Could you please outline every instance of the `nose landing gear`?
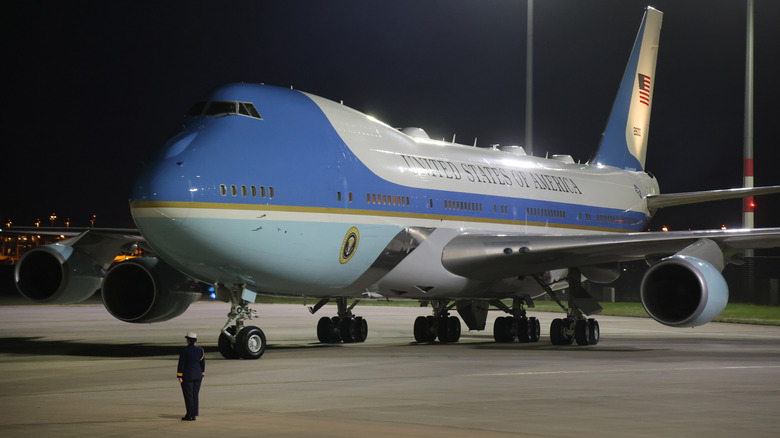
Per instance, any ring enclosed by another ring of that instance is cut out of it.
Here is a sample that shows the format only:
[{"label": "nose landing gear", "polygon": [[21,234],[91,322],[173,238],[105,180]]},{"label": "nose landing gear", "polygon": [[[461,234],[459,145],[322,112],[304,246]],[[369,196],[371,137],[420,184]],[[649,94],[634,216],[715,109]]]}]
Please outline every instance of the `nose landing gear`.
[{"label": "nose landing gear", "polygon": [[257,311],[248,307],[250,302],[244,299],[242,295],[244,290],[243,286],[237,285],[230,288],[222,285],[216,285],[216,292],[218,296],[228,298],[231,304],[231,310],[228,315],[228,320],[223,327],[218,340],[219,352],[227,359],[259,359],[264,353],[267,345],[265,335],[261,329],[255,326],[244,326],[246,320],[257,318]]}]

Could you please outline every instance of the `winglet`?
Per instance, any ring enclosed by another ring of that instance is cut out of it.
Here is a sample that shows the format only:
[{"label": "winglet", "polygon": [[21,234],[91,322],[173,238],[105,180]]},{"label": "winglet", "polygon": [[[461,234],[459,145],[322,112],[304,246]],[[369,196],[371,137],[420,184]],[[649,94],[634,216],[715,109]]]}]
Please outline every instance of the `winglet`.
[{"label": "winglet", "polygon": [[648,5],[636,39],[601,142],[594,156],[590,161],[591,164],[614,166],[624,169],[637,171],[644,170],[653,92],[655,85],[655,71],[663,13]]}]

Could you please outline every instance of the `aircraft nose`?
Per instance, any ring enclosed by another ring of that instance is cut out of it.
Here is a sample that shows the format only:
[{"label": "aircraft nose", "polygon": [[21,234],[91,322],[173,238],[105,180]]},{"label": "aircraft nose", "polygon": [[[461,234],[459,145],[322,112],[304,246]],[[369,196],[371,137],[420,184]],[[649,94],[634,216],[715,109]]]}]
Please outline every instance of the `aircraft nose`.
[{"label": "aircraft nose", "polygon": [[153,227],[158,232],[166,232],[179,227],[186,219],[189,213],[189,206],[192,201],[194,192],[191,179],[188,175],[188,169],[185,152],[186,144],[182,146],[182,139],[189,143],[191,138],[177,136],[169,141],[160,157],[146,167],[136,180],[130,200],[132,213],[136,223],[143,233]]}]

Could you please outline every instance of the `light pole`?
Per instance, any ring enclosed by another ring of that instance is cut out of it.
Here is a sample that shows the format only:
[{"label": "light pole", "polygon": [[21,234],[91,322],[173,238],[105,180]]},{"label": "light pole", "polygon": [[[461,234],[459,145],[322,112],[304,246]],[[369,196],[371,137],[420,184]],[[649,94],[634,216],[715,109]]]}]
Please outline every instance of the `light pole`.
[{"label": "light pole", "polygon": [[533,155],[533,0],[527,0],[527,45],[526,68],[526,93],[525,126],[525,137],[524,148],[527,154]]}]

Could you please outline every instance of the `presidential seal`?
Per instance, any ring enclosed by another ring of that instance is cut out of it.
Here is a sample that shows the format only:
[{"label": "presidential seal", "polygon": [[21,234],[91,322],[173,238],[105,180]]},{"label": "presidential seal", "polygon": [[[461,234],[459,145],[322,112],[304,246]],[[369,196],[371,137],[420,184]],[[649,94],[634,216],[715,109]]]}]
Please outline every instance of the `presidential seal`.
[{"label": "presidential seal", "polygon": [[351,227],[348,231],[343,241],[342,247],[340,252],[339,259],[340,263],[344,264],[348,262],[354,254],[357,248],[359,241],[359,233],[357,227]]}]

